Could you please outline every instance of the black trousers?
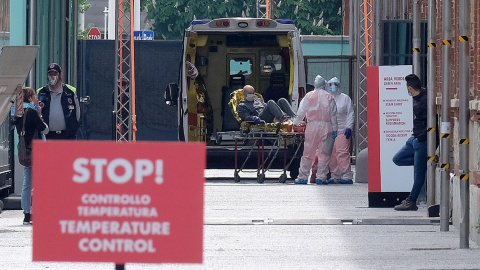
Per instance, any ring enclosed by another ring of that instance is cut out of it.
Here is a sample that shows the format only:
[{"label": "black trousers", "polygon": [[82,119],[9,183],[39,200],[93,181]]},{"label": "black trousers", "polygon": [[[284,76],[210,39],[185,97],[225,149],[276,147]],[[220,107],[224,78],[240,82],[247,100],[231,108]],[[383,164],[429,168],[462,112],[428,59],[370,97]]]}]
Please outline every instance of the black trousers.
[{"label": "black trousers", "polygon": [[61,131],[51,131],[47,134],[46,135],[46,139],[49,140],[75,140],[76,138],[76,136],[68,136],[65,130]]}]

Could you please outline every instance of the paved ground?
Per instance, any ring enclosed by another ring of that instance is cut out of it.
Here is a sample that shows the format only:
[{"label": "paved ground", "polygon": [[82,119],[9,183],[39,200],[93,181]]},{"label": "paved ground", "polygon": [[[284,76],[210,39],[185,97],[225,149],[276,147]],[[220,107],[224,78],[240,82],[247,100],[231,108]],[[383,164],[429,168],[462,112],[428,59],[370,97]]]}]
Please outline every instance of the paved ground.
[{"label": "paved ground", "polygon": [[[233,176],[233,171],[208,171],[206,177],[218,177],[205,183],[204,263],[200,265],[153,264],[127,264],[125,269],[480,269],[480,249],[472,241],[469,249],[459,249],[459,232],[452,226],[449,232],[439,232],[438,219],[427,218],[425,205],[421,205],[417,212],[396,212],[391,209],[367,208],[367,184],[317,186],[313,185],[301,186],[290,184],[280,184],[268,179],[263,185],[251,180],[244,180],[237,184],[225,178]],[[21,210],[6,210],[0,216],[0,269],[114,269],[114,264],[31,262],[31,226],[21,226],[22,216]]]}]

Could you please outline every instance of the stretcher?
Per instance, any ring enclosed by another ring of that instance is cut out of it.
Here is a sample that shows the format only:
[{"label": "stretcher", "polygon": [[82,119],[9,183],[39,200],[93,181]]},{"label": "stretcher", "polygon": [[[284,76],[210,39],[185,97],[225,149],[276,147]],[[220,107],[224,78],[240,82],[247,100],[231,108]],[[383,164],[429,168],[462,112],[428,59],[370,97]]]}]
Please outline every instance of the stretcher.
[{"label": "stretcher", "polygon": [[[255,151],[257,158],[257,183],[263,183],[265,179],[265,172],[271,169],[275,161],[279,158],[279,154],[283,153],[283,172],[279,178],[279,182],[285,183],[287,178],[286,172],[290,167],[295,159],[300,157],[300,150],[303,147],[305,126],[294,127],[291,121],[268,123],[263,121],[259,124],[241,120],[238,114],[237,109],[238,104],[244,99],[243,91],[240,89],[231,93],[231,98],[228,104],[233,115],[240,125],[240,130],[227,132],[218,132],[219,144],[224,139],[228,137],[230,142],[234,142],[234,149],[235,161],[234,181],[239,183],[240,179],[239,173],[244,170],[247,163],[252,157]],[[248,153],[243,161],[239,161],[239,144],[243,149],[247,149]],[[256,93],[254,94],[263,99],[262,95]]]},{"label": "stretcher", "polygon": [[[243,171],[247,162],[252,156],[253,151],[257,149],[257,183],[263,183],[265,179],[265,173],[271,169],[274,162],[279,156],[280,150],[283,149],[283,166],[282,173],[279,178],[279,183],[285,183],[287,179],[287,172],[295,159],[299,157],[299,151],[302,147],[304,142],[304,132],[287,132],[253,131],[242,136],[235,137],[235,149],[234,147],[235,160],[234,181],[238,183],[241,179],[239,173]],[[246,143],[250,148],[246,158],[242,161],[239,160],[238,155],[238,142],[242,142],[244,144],[249,141],[254,141],[250,144]],[[293,154],[289,156],[289,148],[293,148]]]}]

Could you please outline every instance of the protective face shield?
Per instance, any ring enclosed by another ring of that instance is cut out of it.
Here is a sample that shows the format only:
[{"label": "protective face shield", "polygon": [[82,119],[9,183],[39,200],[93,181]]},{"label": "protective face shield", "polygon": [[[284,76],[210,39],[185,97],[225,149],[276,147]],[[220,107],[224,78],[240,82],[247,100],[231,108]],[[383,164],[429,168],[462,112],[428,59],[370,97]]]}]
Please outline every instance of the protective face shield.
[{"label": "protective face shield", "polygon": [[55,85],[58,81],[58,75],[50,75],[49,74],[48,79],[50,85]]},{"label": "protective face shield", "polygon": [[334,94],[339,92],[340,86],[340,82],[338,78],[336,77],[334,77],[328,81],[329,89],[330,93]]},{"label": "protective face shield", "polygon": [[334,94],[338,92],[338,86],[335,84],[331,84],[329,88],[330,93]]},{"label": "protective face shield", "polygon": [[256,95],[252,94],[247,94],[245,99],[248,101],[253,101],[254,100],[254,96]]}]

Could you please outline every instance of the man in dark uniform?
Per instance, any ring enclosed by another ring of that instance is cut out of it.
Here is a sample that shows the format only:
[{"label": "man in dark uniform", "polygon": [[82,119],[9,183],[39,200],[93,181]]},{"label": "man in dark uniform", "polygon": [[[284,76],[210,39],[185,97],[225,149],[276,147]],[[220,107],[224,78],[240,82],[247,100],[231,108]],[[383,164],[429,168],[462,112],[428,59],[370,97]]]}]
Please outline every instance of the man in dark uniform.
[{"label": "man in dark uniform", "polygon": [[76,95],[76,88],[70,85],[63,83],[61,77],[61,67],[56,63],[52,63],[47,67],[48,80],[48,84],[45,86],[37,90],[39,103],[42,110],[42,117],[49,127],[50,131],[46,136],[47,140],[55,139],[74,140],[79,127],[80,113],[79,101]]},{"label": "man in dark uniform", "polygon": [[416,202],[420,192],[425,182],[427,163],[427,91],[421,88],[421,80],[414,74],[410,74],[405,77],[408,92],[413,98],[413,113],[414,117],[413,122],[413,135],[409,138],[404,146],[397,152],[393,158],[393,162],[398,166],[414,166],[414,181],[412,189],[407,199],[403,201],[398,205],[393,208],[398,211],[415,211],[418,209]]}]

